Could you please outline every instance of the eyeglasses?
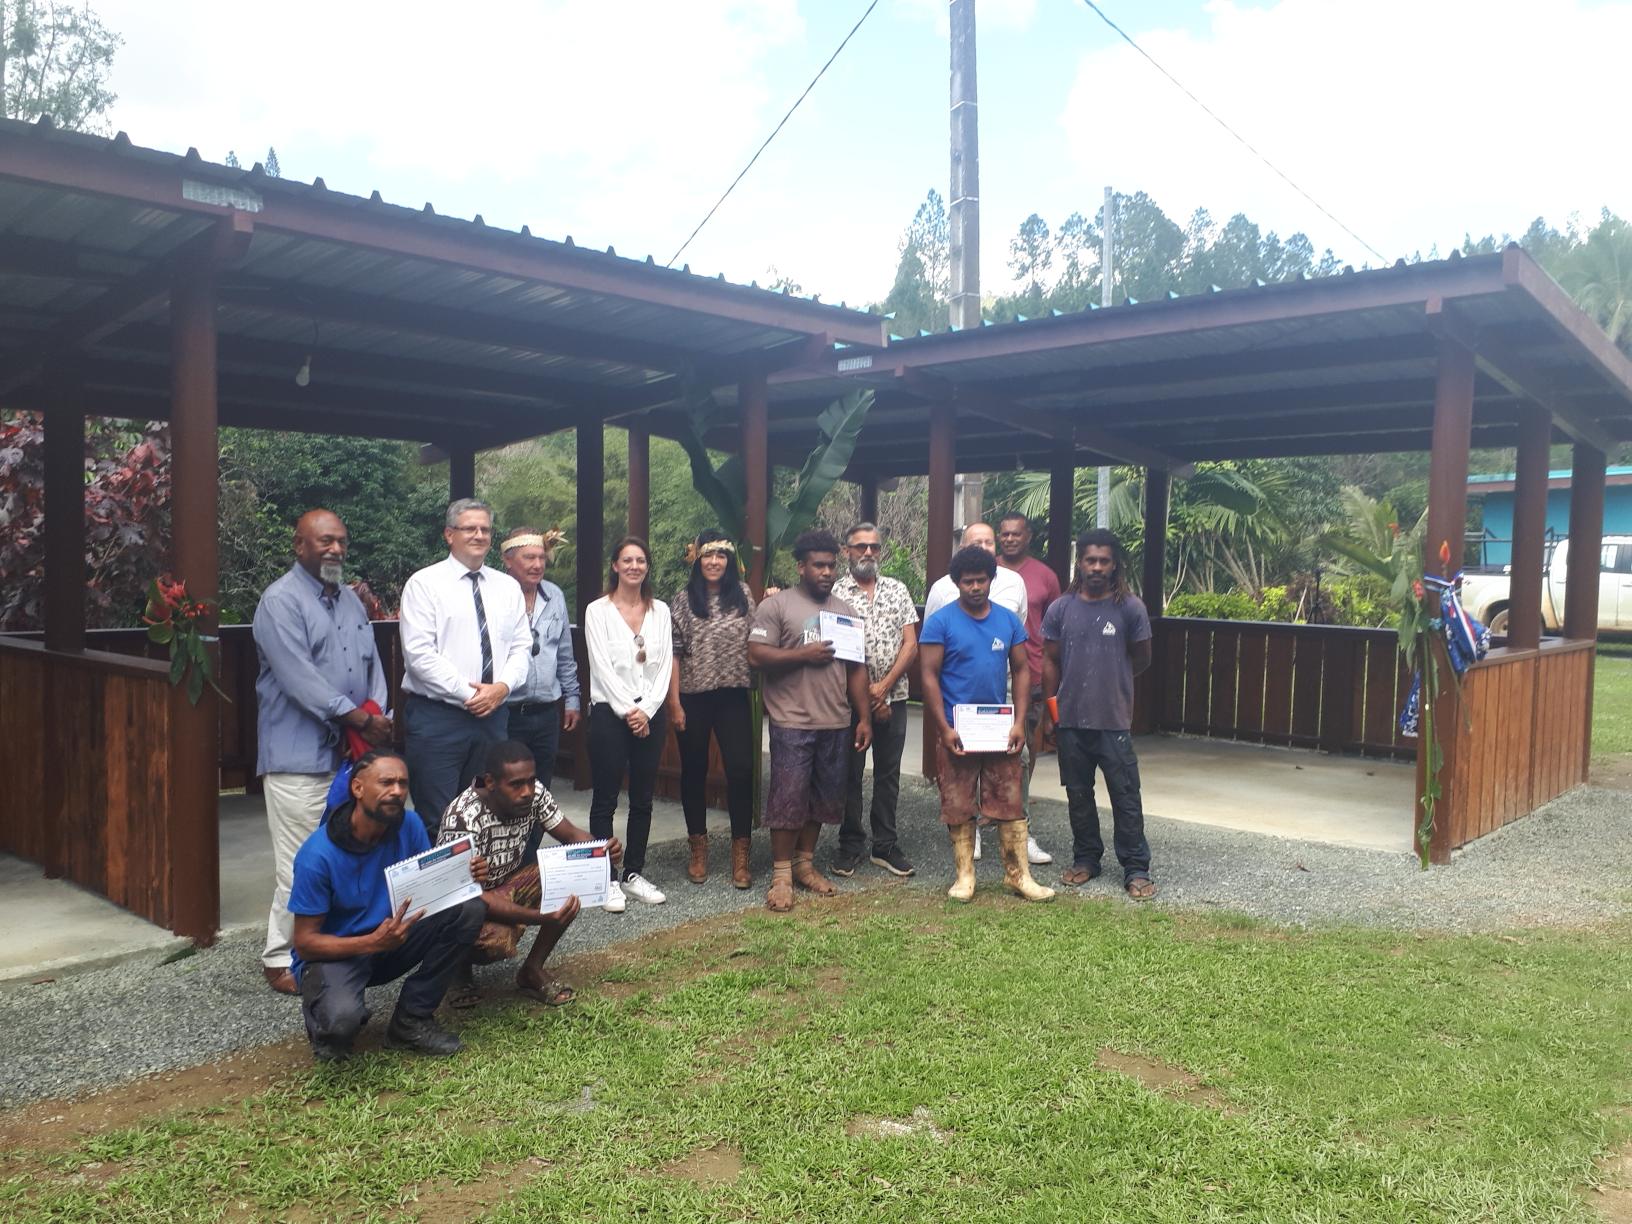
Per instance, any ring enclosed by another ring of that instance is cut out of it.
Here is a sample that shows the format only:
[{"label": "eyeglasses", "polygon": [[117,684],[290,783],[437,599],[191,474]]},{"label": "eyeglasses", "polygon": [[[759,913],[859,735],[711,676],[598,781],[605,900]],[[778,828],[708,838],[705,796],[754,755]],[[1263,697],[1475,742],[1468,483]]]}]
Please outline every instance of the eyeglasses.
[{"label": "eyeglasses", "polygon": [[846,546],[853,552],[872,553],[881,553],[882,549],[881,543],[875,542],[870,542],[866,543],[854,543]]},{"label": "eyeglasses", "polygon": [[463,526],[450,529],[460,534],[470,536],[490,536],[492,533],[492,527]]},{"label": "eyeglasses", "polygon": [[645,643],[642,634],[636,633],[633,639],[634,643],[637,648],[637,652],[635,656],[635,661],[640,664],[644,664],[647,660],[645,648]]},{"label": "eyeglasses", "polygon": [[532,648],[531,652],[534,657],[539,655],[541,648],[541,643],[539,634],[536,626],[531,626],[532,642]]}]

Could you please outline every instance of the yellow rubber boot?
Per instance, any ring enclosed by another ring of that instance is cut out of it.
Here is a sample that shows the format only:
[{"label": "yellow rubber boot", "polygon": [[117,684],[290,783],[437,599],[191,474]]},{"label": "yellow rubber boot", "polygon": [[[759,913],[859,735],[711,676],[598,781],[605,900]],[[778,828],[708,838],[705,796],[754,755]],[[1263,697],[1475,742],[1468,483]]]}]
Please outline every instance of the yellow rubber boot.
[{"label": "yellow rubber boot", "polygon": [[1055,895],[1054,890],[1037,884],[1031,876],[1027,854],[1028,821],[1023,820],[995,822],[1000,832],[1002,853],[1005,869],[1005,883],[1009,889],[1026,900],[1039,902],[1051,900]]},{"label": "yellow rubber boot", "polygon": [[946,895],[952,900],[966,903],[972,900],[976,886],[974,859],[976,833],[973,821],[948,827],[956,872],[956,880]]}]

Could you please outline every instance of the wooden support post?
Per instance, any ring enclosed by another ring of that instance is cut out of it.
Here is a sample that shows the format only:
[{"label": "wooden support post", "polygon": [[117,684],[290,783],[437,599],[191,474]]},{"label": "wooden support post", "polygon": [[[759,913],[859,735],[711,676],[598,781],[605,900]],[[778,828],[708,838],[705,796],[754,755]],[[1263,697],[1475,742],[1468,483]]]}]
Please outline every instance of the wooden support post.
[{"label": "wooden support post", "polygon": [[449,467],[449,501],[475,497],[475,451],[474,447],[449,444],[447,448]]},{"label": "wooden support post", "polygon": [[[1424,541],[1425,573],[1453,575],[1462,567],[1466,527],[1467,482],[1476,368],[1474,352],[1452,339],[1443,338],[1439,345],[1431,442],[1426,535]],[[1438,667],[1440,695],[1434,706],[1434,719],[1444,758],[1439,774],[1440,795],[1437,801],[1430,850],[1432,862],[1448,863],[1452,847],[1463,841],[1458,832],[1460,796],[1454,792],[1455,754],[1461,715],[1456,684],[1437,652],[1423,665]],[[1421,818],[1420,801],[1427,781],[1428,751],[1419,743],[1417,781],[1417,803],[1412,812],[1413,832]],[[1449,550],[1449,562],[1441,561],[1442,546]],[[1438,602],[1430,595],[1430,606]]]},{"label": "wooden support post", "polygon": [[630,424],[627,429],[628,500],[627,533],[649,541],[650,537],[650,434],[645,424]]},{"label": "wooden support post", "polygon": [[858,481],[860,497],[859,517],[861,521],[877,523],[879,511],[879,480],[876,474],[869,473],[862,476]]},{"label": "wooden support post", "polygon": [[[218,500],[219,466],[217,383],[216,281],[214,259],[205,254],[177,266],[170,304],[171,328],[172,542],[174,574],[186,583],[191,598],[214,605],[218,597]],[[167,843],[173,897],[172,930],[202,945],[213,943],[219,921],[219,712],[217,695],[207,685],[197,706],[188,703],[183,687],[172,690],[172,764],[170,825]],[[211,614],[201,631],[212,639],[217,632],[217,619]],[[212,640],[209,649],[219,669],[219,642]]]},{"label": "wooden support post", "polygon": [[86,574],[85,555],[85,416],[78,406],[54,401],[44,420],[44,645],[52,650],[79,651],[84,649],[86,620],[85,607]]},{"label": "wooden support post", "polygon": [[1510,649],[1534,649],[1539,645],[1542,627],[1542,580],[1551,425],[1550,413],[1536,405],[1526,404],[1520,408],[1510,566],[1510,591],[1506,643]]},{"label": "wooden support post", "polygon": [[[926,586],[947,574],[953,549],[955,487],[956,415],[951,403],[937,403],[930,408],[927,505]],[[922,774],[932,780],[936,775],[936,746],[938,741],[932,720],[926,713],[922,721]]]},{"label": "wooden support post", "polygon": [[1579,639],[1597,639],[1606,459],[1604,452],[1578,442],[1572,449],[1572,469],[1564,621],[1564,637]]},{"label": "wooden support post", "polygon": [[1050,469],[1049,502],[1049,519],[1047,531],[1047,552],[1049,563],[1056,575],[1063,591],[1070,584],[1073,561],[1073,536],[1075,461],[1072,455],[1066,454],[1056,458]]},{"label": "wooden support post", "polygon": [[1149,468],[1146,473],[1144,493],[1143,568],[1140,592],[1150,618],[1163,615],[1165,603],[1165,537],[1169,514],[1170,474],[1163,469]]},{"label": "wooden support post", "polygon": [[768,389],[765,375],[754,375],[739,383],[740,441],[745,493],[744,504],[744,531],[748,553],[748,581],[755,600],[763,599],[769,566],[767,509],[770,481],[768,453]]},{"label": "wooden support post", "polygon": [[603,426],[598,418],[580,423],[575,430],[576,458],[576,563],[575,574],[576,596],[576,623],[582,628],[586,607],[601,595],[605,572],[603,514],[605,490]]}]

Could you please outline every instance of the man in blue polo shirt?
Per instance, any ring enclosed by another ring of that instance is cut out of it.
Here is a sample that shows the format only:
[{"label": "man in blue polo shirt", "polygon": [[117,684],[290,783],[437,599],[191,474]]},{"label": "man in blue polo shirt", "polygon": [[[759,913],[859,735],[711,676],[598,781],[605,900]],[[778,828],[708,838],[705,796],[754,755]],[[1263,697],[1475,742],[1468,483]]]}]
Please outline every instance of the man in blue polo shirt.
[{"label": "man in blue polo shirt", "polygon": [[[434,1055],[452,1055],[462,1047],[458,1037],[440,1027],[433,1018],[455,970],[464,963],[487,915],[480,897],[427,917],[408,912],[412,898],[392,913],[385,869],[431,847],[422,821],[405,819],[409,772],[401,756],[384,748],[365,755],[353,768],[349,799],[332,808],[295,856],[289,911],[294,915],[292,971],[299,986],[308,1036],[318,1061],[345,1059],[369,1014],[364,1004],[364,990],[407,975],[385,1037],[388,1045]],[[485,885],[488,864],[478,857],[472,861],[472,877]]]},{"label": "man in blue polo shirt", "polygon": [[[971,901],[975,890],[975,818],[982,815],[999,826],[1007,887],[1027,900],[1046,901],[1055,894],[1031,879],[1027,853],[1028,830],[1022,803],[1021,751],[1025,738],[1026,705],[1031,691],[1026,651],[1027,633],[1023,620],[1008,609],[991,603],[990,590],[996,571],[996,560],[980,546],[962,548],[951,560],[949,576],[958,589],[958,599],[928,617],[919,641],[925,713],[933,720],[937,738],[937,780],[941,795],[941,816],[951,838],[958,877],[947,895],[957,901]],[[1010,678],[1015,701],[1005,751],[968,751],[955,725],[954,708],[960,705],[1004,706]]]}]

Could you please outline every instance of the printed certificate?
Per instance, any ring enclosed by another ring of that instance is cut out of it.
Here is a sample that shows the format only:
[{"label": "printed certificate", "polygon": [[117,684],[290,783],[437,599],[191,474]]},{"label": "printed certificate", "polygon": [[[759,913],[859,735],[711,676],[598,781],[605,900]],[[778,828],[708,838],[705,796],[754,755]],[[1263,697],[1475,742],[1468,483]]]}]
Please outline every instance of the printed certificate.
[{"label": "printed certificate", "polygon": [[607,840],[593,840],[580,843],[541,847],[538,851],[542,896],[539,907],[542,912],[549,913],[560,907],[568,897],[576,895],[584,909],[605,906],[610,884],[611,863]]},{"label": "printed certificate", "polygon": [[956,704],[953,708],[953,727],[967,752],[1007,752],[1009,735],[1015,719],[1015,706],[1009,705]]},{"label": "printed certificate", "polygon": [[386,876],[393,914],[407,901],[410,916],[422,910],[427,917],[481,895],[481,888],[471,876],[471,865],[474,854],[473,841],[467,837],[429,850],[386,868]]},{"label": "printed certificate", "polygon": [[825,611],[820,611],[819,616],[819,633],[821,640],[832,643],[836,659],[858,663],[865,663],[864,619]]}]

